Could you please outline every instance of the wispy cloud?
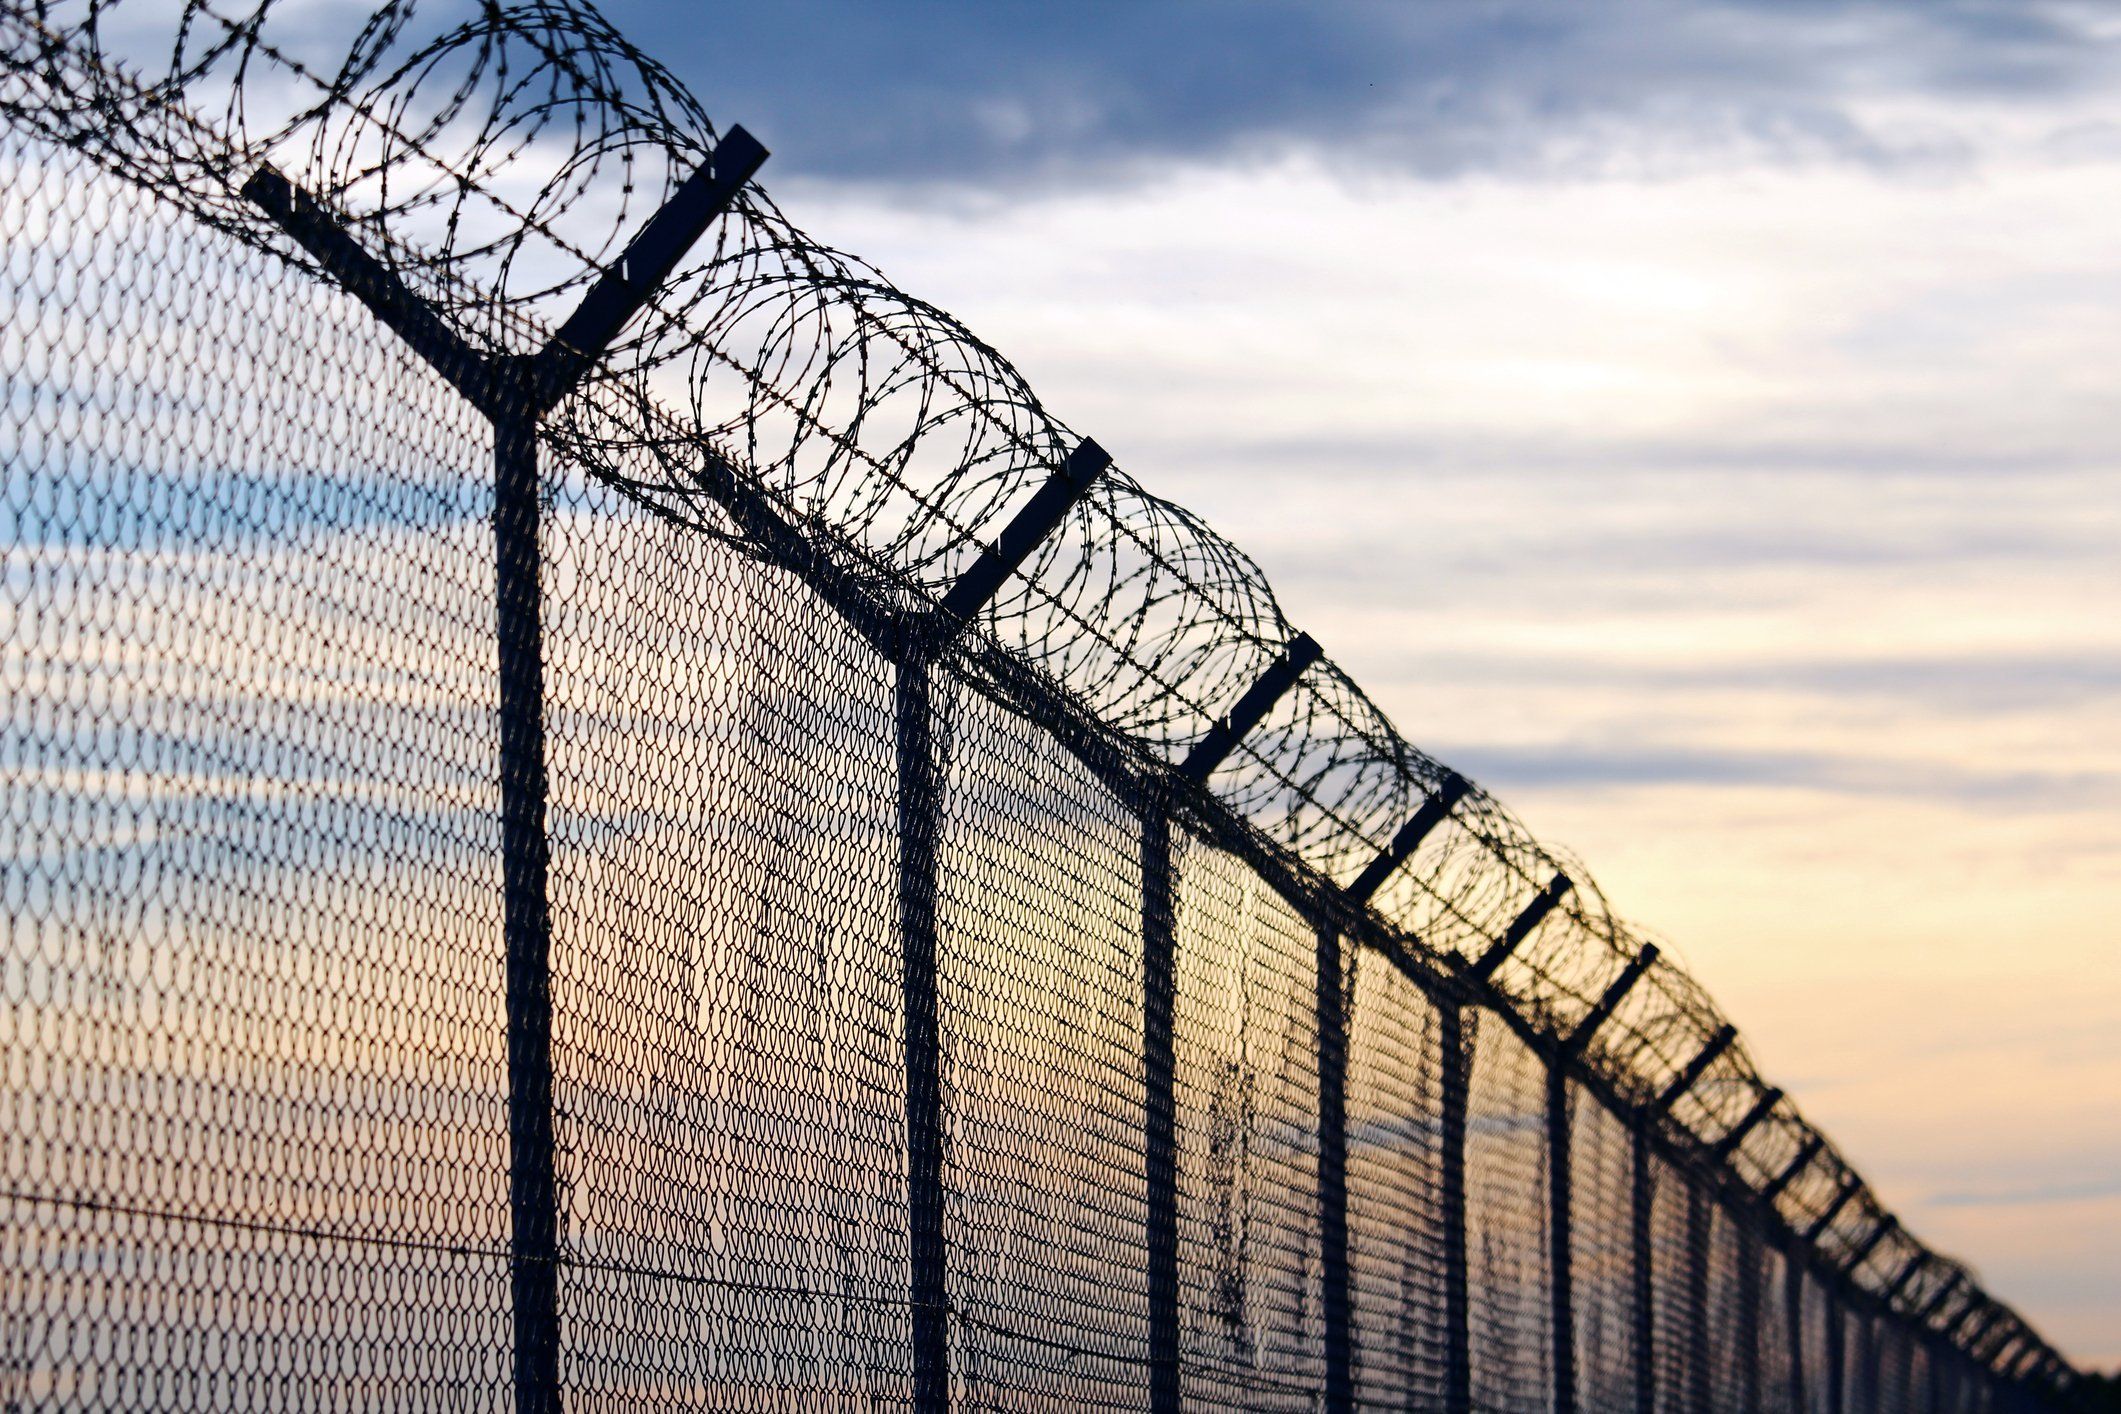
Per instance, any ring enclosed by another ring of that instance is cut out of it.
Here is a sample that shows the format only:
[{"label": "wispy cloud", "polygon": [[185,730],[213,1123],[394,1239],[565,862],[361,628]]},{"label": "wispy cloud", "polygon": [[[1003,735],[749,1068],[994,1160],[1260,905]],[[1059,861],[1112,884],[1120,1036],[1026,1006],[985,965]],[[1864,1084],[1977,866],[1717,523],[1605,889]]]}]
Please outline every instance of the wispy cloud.
[{"label": "wispy cloud", "polygon": [[1472,742],[1431,744],[1474,778],[1534,782],[1547,788],[1580,788],[1588,786],[1753,786],[1977,805],[2007,803],[2051,809],[2100,809],[2121,795],[2121,774],[2095,771],[2057,772],[2000,770],[1949,766],[1929,760],[1894,761],[1862,756],[1792,751],[1629,749],[1574,742],[1539,749]]},{"label": "wispy cloud", "polygon": [[1996,1189],[1949,1191],[1930,1194],[1926,1201],[1943,1207],[1985,1207],[2035,1205],[2121,1196],[2121,1177],[2054,1184],[2040,1184]]}]

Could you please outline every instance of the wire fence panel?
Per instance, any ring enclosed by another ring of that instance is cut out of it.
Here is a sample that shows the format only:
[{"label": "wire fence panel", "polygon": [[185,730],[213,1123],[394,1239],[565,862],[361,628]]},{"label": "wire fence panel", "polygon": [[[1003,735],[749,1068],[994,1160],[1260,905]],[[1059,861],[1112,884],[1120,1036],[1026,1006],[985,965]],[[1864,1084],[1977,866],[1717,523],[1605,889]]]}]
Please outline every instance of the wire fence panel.
[{"label": "wire fence panel", "polygon": [[1348,1123],[1351,1248],[1357,1399],[1377,1407],[1442,1407],[1447,1382],[1446,1293],[1441,1179],[1442,1153],[1441,1034],[1435,1002],[1379,958],[1360,960],[1352,994]]},{"label": "wire fence panel", "polygon": [[0,1404],[11,1410],[1029,1409],[1963,1411],[2052,1408],[2073,1372],[1964,1268],[1923,1248],[1753,1062],[1701,988],[1480,788],[1418,751],[1281,611],[1256,565],[1049,414],[1014,369],[959,324],[793,226],[754,181],[765,158],[579,0],[481,12],[458,25],[262,0],[242,23],[194,0],[131,8],[0,4],[0,475],[4,475],[0,1024]]},{"label": "wire fence panel", "polygon": [[1684,1175],[1662,1159],[1653,1160],[1651,1214],[1652,1358],[1656,1409],[1678,1414],[1697,1407],[1703,1374],[1702,1315],[1693,1290],[1692,1186]]},{"label": "wire fence panel", "polygon": [[967,1408],[1052,1407],[1130,1409],[1143,1407],[1149,1361],[1144,1134],[1140,820],[1036,726],[962,691],[951,705],[943,844],[942,952],[950,1301],[956,1383]]},{"label": "wire fence panel", "polygon": [[1179,846],[1177,1032],[1178,1152],[1185,1396],[1204,1405],[1265,1409],[1311,1409],[1324,1382],[1317,1177],[1317,1037],[1312,978],[1315,940],[1302,919],[1248,867],[1225,852],[1188,840]]},{"label": "wire fence panel", "polygon": [[0,1291],[4,1399],[13,1407],[224,1408],[246,1403],[492,1407],[506,1400],[508,1368],[501,1001],[487,980],[498,903],[491,692],[491,550],[478,531],[485,491],[483,429],[350,300],[187,219],[70,155],[11,131],[0,138],[7,279],[0,283],[7,533],[4,884],[8,931],[0,991],[7,1269]]},{"label": "wire fence panel", "polygon": [[1738,1220],[1712,1201],[1706,1205],[1709,1227],[1705,1269],[1702,1349],[1707,1360],[1710,1399],[1714,1408],[1745,1409],[1753,1403],[1753,1378],[1757,1371],[1757,1341],[1748,1324],[1757,1309],[1753,1304],[1758,1275],[1756,1262]]},{"label": "wire fence panel", "polygon": [[1634,1411],[1638,1402],[1637,1285],[1632,1179],[1634,1138],[1627,1123],[1594,1097],[1570,1087],[1573,1185],[1571,1223],[1577,1381],[1581,1409]]},{"label": "wire fence panel", "polygon": [[563,1376],[579,1407],[691,1407],[712,1395],[723,1408],[839,1408],[903,1401],[908,1253],[898,948],[890,912],[896,886],[892,669],[794,576],[766,569],[577,475],[549,478],[544,593],[551,791],[555,1093],[565,1194],[560,1322],[567,1335]]},{"label": "wire fence panel", "polygon": [[1829,1290],[1808,1272],[1802,1278],[1803,1332],[1803,1385],[1807,1401],[1805,1409],[1821,1414],[1841,1408],[1841,1351],[1845,1316]]},{"label": "wire fence panel", "polygon": [[1788,1300],[1790,1264],[1787,1255],[1775,1245],[1764,1245],[1761,1251],[1759,1345],[1755,1356],[1760,1409],[1766,1414],[1801,1414],[1792,1396],[1793,1370],[1796,1364],[1796,1326],[1791,1320],[1791,1308]]},{"label": "wire fence panel", "polygon": [[1474,1408],[1485,1410],[1542,1409],[1552,1403],[1550,1336],[1545,1101],[1544,1063],[1495,1017],[1475,1014],[1467,1020],[1474,1042],[1467,1118],[1467,1250],[1471,1274],[1472,1390]]}]

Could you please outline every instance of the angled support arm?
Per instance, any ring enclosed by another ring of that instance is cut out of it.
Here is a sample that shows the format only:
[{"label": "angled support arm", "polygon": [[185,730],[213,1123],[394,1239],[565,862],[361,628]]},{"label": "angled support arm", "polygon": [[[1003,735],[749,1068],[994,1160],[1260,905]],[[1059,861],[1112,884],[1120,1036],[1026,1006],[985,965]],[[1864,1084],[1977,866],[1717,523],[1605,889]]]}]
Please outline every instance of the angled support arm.
[{"label": "angled support arm", "polygon": [[1920,1311],[1918,1318],[1926,1324],[1933,1320],[1956,1290],[1963,1279],[1963,1273],[1957,1270],[1953,1270]]},{"label": "angled support arm", "polygon": [[1515,919],[1502,938],[1498,940],[1467,967],[1470,974],[1484,981],[1490,978],[1500,966],[1574,887],[1573,882],[1564,874],[1557,873],[1542,892]]},{"label": "angled support arm", "polygon": [[1616,1012],[1626,995],[1654,963],[1659,955],[1657,945],[1645,944],[1634,958],[1627,964],[1565,1040],[1564,1048],[1571,1053],[1581,1052],[1597,1032]]},{"label": "angled support arm", "polygon": [[1897,1218],[1888,1214],[1854,1251],[1842,1265],[1841,1270],[1844,1275],[1853,1274],[1871,1254],[1900,1225]]},{"label": "angled support arm", "polygon": [[1418,810],[1395,834],[1389,844],[1344,891],[1356,904],[1366,904],[1384,882],[1406,862],[1430,833],[1445,820],[1470,788],[1467,780],[1448,771],[1440,782],[1436,793],[1426,799]]},{"label": "angled support arm", "polygon": [[536,410],[541,415],[567,394],[660,287],[715,218],[723,213],[768,158],[767,150],[740,125],[733,126],[699,168],[693,172],[628,245],[616,263],[599,278],[570,317],[530,363],[527,380]]},{"label": "angled support arm", "polygon": [[1277,659],[1243,695],[1227,716],[1215,722],[1178,767],[1179,773],[1195,785],[1202,784],[1322,655],[1322,648],[1306,633],[1291,640]]},{"label": "angled support arm", "polygon": [[1968,1355],[1983,1365],[1993,1356],[2000,1341],[2008,1339],[2011,1328],[2011,1313],[1996,1302],[1990,1302],[1980,1322],[1966,1332],[1966,1340],[1960,1342]]},{"label": "angled support arm", "polygon": [[1728,1158],[1751,1132],[1764,1121],[1784,1096],[1779,1088],[1770,1087],[1762,1092],[1755,1102],[1741,1118],[1712,1148],[1712,1155],[1719,1161]]},{"label": "angled support arm", "polygon": [[1844,1180],[1833,1200],[1807,1228],[1803,1234],[1803,1240],[1808,1244],[1814,1243],[1859,1191],[1860,1182],[1851,1172]]},{"label": "angled support arm", "polygon": [[1946,1340],[1957,1344],[1969,1354],[1983,1332],[1998,1317],[1998,1308],[1977,1293],[1945,1328],[1942,1334]]},{"label": "angled support arm", "polygon": [[2011,1365],[2023,1357],[2029,1334],[2021,1325],[2006,1325],[2000,1328],[1989,1348],[1981,1357],[1983,1361],[2000,1374],[2008,1376]]},{"label": "angled support arm", "polygon": [[1010,521],[992,546],[983,548],[974,563],[953,583],[940,608],[958,626],[968,622],[991,601],[1011,575],[1015,574],[1041,542],[1053,534],[1070,509],[1080,501],[1110,465],[1110,457],[1094,440],[1085,439],[1068,455]]},{"label": "angled support arm", "polygon": [[243,185],[242,194],[261,209],[336,282],[356,298],[469,401],[491,418],[501,389],[488,359],[469,345],[434,312],[433,308],[396,274],[357,243],[333,214],[270,165],[259,168]]},{"label": "angled support arm", "polygon": [[1681,1096],[1694,1085],[1709,1068],[1736,1041],[1737,1031],[1734,1025],[1726,1023],[1710,1039],[1693,1059],[1665,1088],[1652,1103],[1651,1112],[1660,1115],[1669,1111]]},{"label": "angled support arm", "polygon": [[1824,1136],[1815,1132],[1758,1196],[1763,1203],[1772,1203],[1804,1170],[1825,1147]]},{"label": "angled support arm", "polygon": [[1929,1262],[1931,1254],[1925,1249],[1916,1252],[1906,1263],[1882,1295],[1881,1299],[1888,1307],[1899,1297],[1913,1279]]}]

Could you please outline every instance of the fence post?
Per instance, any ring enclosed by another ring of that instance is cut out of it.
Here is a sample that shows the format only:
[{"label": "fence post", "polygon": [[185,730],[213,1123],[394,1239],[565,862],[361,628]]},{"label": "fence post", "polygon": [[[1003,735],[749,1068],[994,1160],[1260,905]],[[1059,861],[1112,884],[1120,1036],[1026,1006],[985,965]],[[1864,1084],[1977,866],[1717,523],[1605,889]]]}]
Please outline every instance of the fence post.
[{"label": "fence post", "polygon": [[1636,1408],[1639,1414],[1653,1414],[1657,1404],[1655,1351],[1653,1226],[1655,1193],[1648,1117],[1638,1112],[1631,1126],[1631,1237],[1633,1286],[1632,1317]]},{"label": "fence post", "polygon": [[948,1408],[949,1361],[943,1178],[944,1146],[938,988],[937,849],[942,791],[928,644],[911,642],[897,668],[896,718],[899,860],[898,904],[902,949],[902,987],[908,1168],[909,1269],[913,1355],[913,1407],[918,1414],[940,1414]]},{"label": "fence post", "polygon": [[1464,1033],[1464,1008],[1454,997],[1439,998],[1441,1172],[1439,1185],[1443,1224],[1445,1323],[1445,1409],[1448,1414],[1466,1414],[1471,1408],[1468,1271],[1467,1262],[1467,1208],[1465,1172],[1469,1070]]},{"label": "fence post", "polygon": [[1762,1403],[1760,1319],[1760,1306],[1764,1279],[1762,1245],[1759,1229],[1747,1214],[1742,1217],[1726,1209],[1725,1218],[1738,1224],[1738,1252],[1737,1349],[1739,1368],[1741,1414],[1758,1414]]},{"label": "fence post", "polygon": [[1547,1062],[1546,1125],[1548,1146],[1551,1325],[1555,1414],[1576,1414],[1577,1402],[1574,1318],[1572,1215],[1572,1152],[1567,1071],[1559,1054]]},{"label": "fence post", "polygon": [[1837,1294],[1827,1285],[1825,1303],[1827,1316],[1824,1378],[1826,1385],[1826,1407],[1829,1414],[1845,1414],[1845,1354],[1847,1314]]},{"label": "fence post", "polygon": [[1182,1398],[1177,1191],[1174,1015],[1175,1008],[1176,886],[1169,812],[1158,782],[1148,788],[1158,793],[1142,814],[1143,1046],[1145,1090],[1145,1155],[1151,1414],[1178,1414]]},{"label": "fence post", "polygon": [[1321,1223],[1321,1269],[1325,1378],[1324,1410],[1329,1414],[1346,1414],[1353,1409],[1352,1350],[1348,1256],[1346,1105],[1347,1027],[1345,981],[1340,929],[1328,921],[1316,928],[1316,997],[1318,1036],[1319,1131],[1318,1177]]},{"label": "fence post", "polygon": [[1859,1361],[1858,1391],[1861,1409],[1867,1414],[1877,1414],[1883,1384],[1880,1319],[1876,1314],[1866,1314],[1863,1318],[1860,1334],[1862,1346]]},{"label": "fence post", "polygon": [[553,1100],[547,781],[543,719],[540,493],[535,416],[527,406],[518,414],[495,417],[495,536],[504,951],[510,1149],[511,1279],[515,1335],[513,1368],[518,1414],[554,1414],[559,1408],[558,1285],[558,1206]]},{"label": "fence post", "polygon": [[[1322,923],[1317,930],[1315,996],[1317,1009],[1320,1125],[1318,1169],[1327,1410],[1346,1410],[1352,1403],[1345,1176],[1345,1003],[1341,991],[1339,931]],[[1307,634],[1296,634],[1224,716],[1213,721],[1175,768],[1179,779],[1200,788],[1323,655],[1320,646]],[[1170,1343],[1176,1349],[1175,1305]]]},{"label": "fence post", "polygon": [[268,165],[246,179],[242,191],[334,279],[485,416],[493,430],[497,710],[509,1167],[512,1376],[516,1414],[559,1414],[559,1209],[552,1054],[551,936],[542,621],[542,540],[538,432],[542,418],[604,353],[609,343],[666,280],[709,224],[727,209],[769,155],[741,126],[733,127],[593,285],[573,314],[538,354],[523,358],[479,353],[397,275],[360,246],[325,208]]},{"label": "fence post", "polygon": [[1709,1280],[1713,1214],[1709,1194],[1699,1179],[1687,1179],[1686,1184],[1687,1206],[1687,1247],[1686,1296],[1688,1327],[1688,1408],[1705,1411],[1711,1408]]},{"label": "fence post", "polygon": [[1791,1409],[1801,1414],[1807,1409],[1805,1359],[1805,1338],[1803,1293],[1805,1280],[1804,1267],[1796,1242],[1792,1241],[1785,1248],[1784,1292],[1789,1349],[1789,1392]]}]

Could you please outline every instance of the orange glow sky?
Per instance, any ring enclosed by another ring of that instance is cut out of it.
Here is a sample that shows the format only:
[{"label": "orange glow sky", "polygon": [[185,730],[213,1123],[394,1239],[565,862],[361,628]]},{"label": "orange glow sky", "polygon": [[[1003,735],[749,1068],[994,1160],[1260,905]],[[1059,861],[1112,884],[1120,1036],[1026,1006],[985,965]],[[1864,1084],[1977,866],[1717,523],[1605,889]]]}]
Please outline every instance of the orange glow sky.
[{"label": "orange glow sky", "polygon": [[[746,77],[625,5],[613,17],[679,71],[719,120],[744,120],[777,148],[775,193],[799,221],[960,316],[1021,365],[1050,404],[1152,488],[1196,508],[1260,559],[1293,617],[1366,684],[1414,741],[1494,788],[1537,831],[1587,860],[1620,910],[1667,935],[1748,1034],[1753,1052],[1928,1242],[1966,1259],[2077,1361],[2121,1362],[2121,933],[2111,902],[2121,863],[2121,267],[2121,94],[2111,28],[2076,10],[1957,8],[1964,33],[1888,4],[1790,23],[1742,5],[1701,7],[1725,26],[1579,28],[1513,59],[1467,25],[1375,39],[1363,61],[1290,59],[1298,78],[1218,117],[1154,94],[1159,62],[1179,89],[1251,62],[1170,35],[1109,64],[1088,40],[1004,100],[1012,14],[944,40],[932,87],[821,97],[836,70],[771,63]],[[955,148],[890,160],[833,140],[797,100],[868,104],[882,132],[947,91],[967,126]],[[1626,103],[1568,67],[1570,44],[1641,91]],[[1977,51],[2008,72],[1968,79],[1950,64]],[[1362,62],[1394,96],[1361,109]]]}]

